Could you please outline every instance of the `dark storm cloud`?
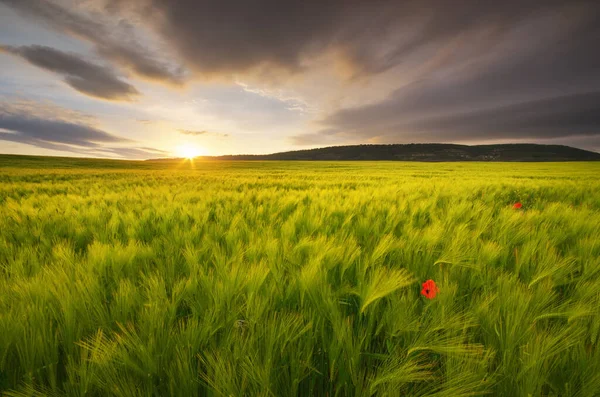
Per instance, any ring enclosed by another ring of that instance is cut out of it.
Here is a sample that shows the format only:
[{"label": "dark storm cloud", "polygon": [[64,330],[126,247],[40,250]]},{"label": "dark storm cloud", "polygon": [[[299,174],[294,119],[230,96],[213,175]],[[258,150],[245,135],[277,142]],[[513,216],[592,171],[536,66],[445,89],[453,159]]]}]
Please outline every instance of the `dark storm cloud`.
[{"label": "dark storm cloud", "polygon": [[[325,122],[329,127],[317,133],[304,134],[293,137],[293,142],[298,145],[317,145],[321,143],[360,142],[397,143],[420,142],[448,142],[498,140],[527,140],[539,142],[551,139],[574,138],[581,140],[585,137],[591,137],[581,142],[591,142],[589,147],[597,151],[600,138],[600,91],[596,91],[515,103],[509,105],[478,108],[474,103],[469,110],[453,110],[450,103],[447,111],[442,112],[439,108],[435,108],[435,113],[411,113],[412,108],[404,110],[400,101],[389,100],[369,107],[345,110],[334,114]],[[386,112],[395,106],[397,113],[393,115]]]},{"label": "dark storm cloud", "polygon": [[[415,117],[408,114],[399,114],[395,117],[387,117],[385,121],[377,122],[372,114],[377,112],[378,108],[372,112],[362,109],[351,110],[337,114],[328,122],[337,128],[328,129],[323,135],[335,136],[339,133],[339,138],[362,139],[376,138],[378,142],[410,142],[419,141],[423,142],[446,141],[472,141],[484,139],[551,139],[572,136],[600,136],[600,91],[578,94],[524,102],[503,106],[452,112],[441,115],[432,114]],[[314,144],[315,139],[314,135],[296,136],[296,144]]]},{"label": "dark storm cloud", "polygon": [[99,98],[111,100],[128,100],[139,94],[135,87],[122,80],[109,68],[91,63],[81,58],[75,54],[63,52],[49,47],[32,45],[16,47],[10,46],[0,46],[0,50],[19,56],[34,65],[62,76],[65,82],[76,90],[88,95]]},{"label": "dark storm cloud", "polygon": [[250,2],[234,0],[213,1],[183,0],[131,0],[123,7],[130,10],[132,3],[137,5],[145,20],[152,24],[192,67],[202,72],[239,72],[264,64],[301,71],[303,58],[327,50],[336,50],[343,54],[362,72],[375,73],[384,71],[404,61],[409,55],[445,41],[452,37],[468,36],[481,29],[487,29],[490,35],[500,35],[520,21],[549,12],[587,3],[575,0],[563,8],[565,2],[556,0],[502,1],[489,0],[479,1],[415,0],[406,1],[390,0],[363,1],[333,0],[308,1],[300,0],[261,0]]},{"label": "dark storm cloud", "polygon": [[[217,73],[242,72],[258,66],[278,67],[294,71],[302,70],[303,59],[327,50],[336,50],[352,62],[358,71],[368,73],[382,72],[403,61],[407,55],[448,38],[470,32],[481,26],[490,27],[499,32],[509,27],[514,20],[536,14],[561,2],[555,0],[505,1],[451,2],[443,0],[413,0],[409,1],[383,0],[368,2],[352,0],[327,0],[313,1],[291,0],[260,0],[251,2],[235,0],[212,1],[192,0],[137,0],[119,1],[95,0],[87,3],[94,3],[120,25],[127,34],[135,32],[127,18],[133,18],[161,35],[190,67],[202,73]],[[75,2],[70,8],[48,0],[0,0],[27,15],[35,16],[57,29],[92,42],[96,45],[99,53],[145,77],[163,80],[181,81],[183,71],[160,60],[128,35],[116,38],[107,26],[87,13],[79,12]]]},{"label": "dark storm cloud", "polygon": [[22,107],[0,103],[0,140],[32,145],[42,148],[84,154],[88,154],[134,158],[146,158],[159,155],[167,155],[167,153],[157,149],[141,147],[115,147],[109,145],[134,143],[133,141],[113,135],[80,120],[72,122],[59,118],[53,118],[47,113],[36,114],[34,106],[28,106]]},{"label": "dark storm cloud", "polygon": [[[322,143],[338,138],[364,141],[502,139],[530,137],[537,139],[598,134],[599,130],[597,94],[600,90],[600,55],[596,48],[600,39],[600,2],[577,0],[567,2],[556,0],[461,1],[427,0],[410,1],[382,0],[369,2],[340,0],[300,1],[263,0],[256,2],[178,0],[138,0],[132,2],[146,10],[146,19],[167,40],[190,67],[201,73],[240,72],[263,66],[302,72],[307,58],[332,50],[348,62],[354,76],[374,76],[395,68],[404,71],[404,81],[390,83],[402,86],[388,98],[378,103],[334,112],[323,119]],[[313,142],[315,134],[296,137],[296,142]]]},{"label": "dark storm cloud", "polygon": [[182,68],[171,65],[159,56],[148,49],[135,39],[134,30],[128,23],[126,19],[110,18],[119,20],[118,29],[101,22],[105,19],[105,15],[92,15],[78,11],[77,3],[67,7],[48,0],[0,0],[0,2],[8,5],[27,17],[33,17],[59,31],[82,39],[94,44],[97,52],[102,56],[144,78],[177,84],[182,84],[184,72]]},{"label": "dark storm cloud", "polygon": [[33,15],[58,29],[95,43],[99,53],[114,61],[132,68],[139,74],[151,78],[181,80],[181,69],[175,70],[145,49],[133,39],[135,28],[128,21],[132,19],[158,33],[165,42],[170,45],[189,66],[200,72],[213,73],[241,72],[259,66],[273,66],[296,71],[302,70],[304,58],[332,49],[343,55],[362,73],[379,73],[403,62],[413,54],[447,42],[451,39],[468,42],[484,30],[492,46],[495,39],[521,22],[548,13],[567,19],[594,7],[594,1],[576,0],[567,3],[559,0],[454,1],[438,0],[378,0],[369,2],[354,0],[322,0],[316,1],[294,0],[259,0],[250,2],[235,0],[210,1],[206,0],[89,0],[116,21],[130,37],[116,38],[100,18],[93,18],[89,13],[79,12],[75,2],[71,7],[60,6],[56,1],[42,0],[0,0],[27,15]]},{"label": "dark storm cloud", "polygon": [[430,135],[430,139],[441,136],[450,126],[455,131],[452,135],[453,139],[467,139],[480,138],[484,136],[500,139],[525,137],[538,138],[555,138],[573,135],[600,135],[600,91],[591,93],[578,94],[514,104],[507,106],[435,117],[407,124],[406,128],[421,133],[417,136],[425,136]]},{"label": "dark storm cloud", "polygon": [[341,2],[323,1],[282,1],[270,0],[254,2],[228,1],[196,1],[140,0],[139,3],[151,6],[148,17],[157,16],[153,23],[175,48],[183,59],[196,70],[205,73],[241,72],[260,65],[280,66],[294,70],[300,68],[300,56],[312,47],[320,48],[330,40],[335,32],[335,24],[343,8]]},{"label": "dark storm cloud", "polygon": [[483,141],[493,139],[528,139],[539,140],[573,136],[600,135],[600,54],[596,49],[600,36],[600,26],[595,22],[599,16],[599,5],[572,2],[565,7],[545,7],[536,14],[517,14],[512,22],[505,21],[501,29],[482,30],[480,35],[461,35],[437,46],[436,55],[406,71],[407,81],[387,98],[375,103],[336,111],[321,120],[324,132],[320,134],[304,134],[294,137],[295,144],[315,145],[319,135],[323,135],[323,141],[356,142],[473,141]]},{"label": "dark storm cloud", "polygon": [[563,145],[599,152],[600,154],[600,135],[596,135],[594,136],[572,136],[560,138],[544,141],[540,141],[540,143],[552,144]]}]

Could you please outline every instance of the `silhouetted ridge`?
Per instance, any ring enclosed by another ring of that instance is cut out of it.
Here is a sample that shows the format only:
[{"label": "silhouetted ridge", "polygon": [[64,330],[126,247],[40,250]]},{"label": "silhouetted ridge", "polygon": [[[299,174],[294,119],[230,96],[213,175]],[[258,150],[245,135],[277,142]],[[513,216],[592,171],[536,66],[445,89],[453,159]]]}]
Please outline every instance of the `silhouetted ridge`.
[{"label": "silhouetted ridge", "polygon": [[210,157],[204,157],[208,159],[223,160],[318,160],[322,161],[353,160],[374,161],[378,160],[397,161],[429,161],[433,162],[450,161],[589,161],[600,161],[600,153],[559,145],[518,144],[478,145],[474,146],[450,144],[390,144],[388,145],[361,145],[328,147],[315,149],[284,152],[262,155],[233,155]]}]

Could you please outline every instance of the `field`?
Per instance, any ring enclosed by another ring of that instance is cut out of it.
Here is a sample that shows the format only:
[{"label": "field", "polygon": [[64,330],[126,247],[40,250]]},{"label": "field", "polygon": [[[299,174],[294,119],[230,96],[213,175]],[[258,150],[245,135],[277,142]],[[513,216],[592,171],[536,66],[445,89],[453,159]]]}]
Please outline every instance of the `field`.
[{"label": "field", "polygon": [[[600,396],[600,163],[414,163],[392,162],[133,162],[52,159],[0,156],[0,394],[11,396],[309,396]],[[432,278],[440,290],[432,300],[421,295],[421,283]]]}]

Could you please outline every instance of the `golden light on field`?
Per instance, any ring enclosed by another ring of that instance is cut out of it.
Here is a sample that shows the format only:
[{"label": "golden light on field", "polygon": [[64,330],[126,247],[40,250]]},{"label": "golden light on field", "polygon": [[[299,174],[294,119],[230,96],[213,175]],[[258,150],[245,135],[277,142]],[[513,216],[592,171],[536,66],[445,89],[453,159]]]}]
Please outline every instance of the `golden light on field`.
[{"label": "golden light on field", "polygon": [[206,151],[202,148],[192,145],[185,145],[177,148],[177,152],[176,152],[179,157],[187,158],[188,159],[192,159],[199,156],[206,155]]}]

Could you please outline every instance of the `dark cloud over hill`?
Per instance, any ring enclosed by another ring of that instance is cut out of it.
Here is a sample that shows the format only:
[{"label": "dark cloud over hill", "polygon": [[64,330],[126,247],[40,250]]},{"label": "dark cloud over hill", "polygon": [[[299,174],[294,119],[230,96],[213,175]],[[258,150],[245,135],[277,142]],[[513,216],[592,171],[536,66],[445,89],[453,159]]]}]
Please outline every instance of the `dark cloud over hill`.
[{"label": "dark cloud over hill", "polygon": [[[569,2],[553,0],[506,1],[386,0],[365,1],[345,0],[299,1],[261,0],[252,2],[238,1],[169,0],[87,1],[0,0],[27,16],[35,18],[62,32],[92,43],[97,53],[115,65],[140,77],[179,84],[191,79],[216,76],[231,80],[237,75],[284,76],[310,76],[315,67],[326,68],[332,65],[315,65],[314,60],[326,55],[344,65],[346,83],[376,80],[391,93],[384,97],[372,97],[355,88],[346,92],[343,85],[332,96],[353,99],[352,105],[323,107],[314,121],[313,128],[292,138],[296,144],[329,144],[351,142],[478,141],[517,139],[564,139],[570,137],[597,137],[600,133],[600,53],[597,49],[600,38],[600,5],[598,1],[574,0]],[[94,80],[69,84],[82,91],[101,90]],[[320,97],[303,97],[307,105],[321,101]],[[306,77],[306,85],[318,84]],[[332,94],[315,90],[322,96]]]}]

